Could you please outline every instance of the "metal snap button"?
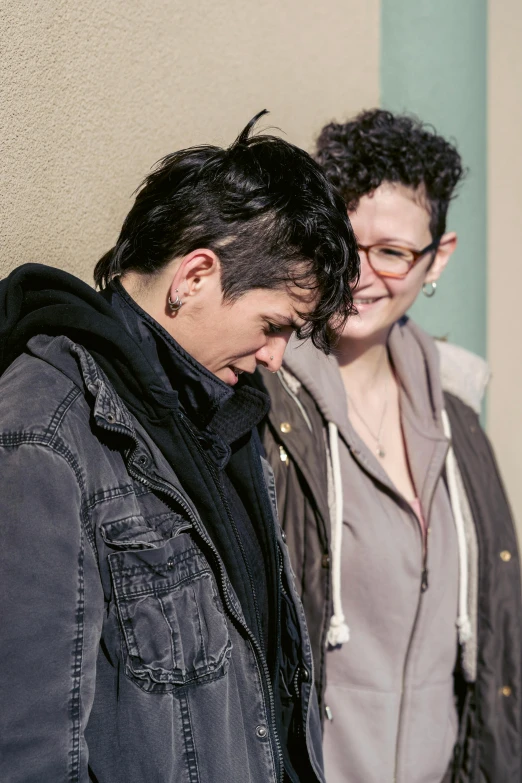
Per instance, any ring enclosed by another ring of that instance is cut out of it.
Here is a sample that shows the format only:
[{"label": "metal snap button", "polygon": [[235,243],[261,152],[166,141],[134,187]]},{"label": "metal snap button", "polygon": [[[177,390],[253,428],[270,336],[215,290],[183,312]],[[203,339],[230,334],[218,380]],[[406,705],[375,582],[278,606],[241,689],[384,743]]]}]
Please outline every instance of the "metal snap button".
[{"label": "metal snap button", "polygon": [[167,561],[167,566],[169,570],[173,568],[174,566],[174,559],[173,557],[169,557]]},{"label": "metal snap button", "polygon": [[310,678],[310,674],[307,668],[303,665],[301,668],[301,677],[303,682],[308,682]]},{"label": "metal snap button", "polygon": [[142,465],[143,465],[147,464],[148,460],[147,456],[145,454],[141,454],[138,458],[138,462]]},{"label": "metal snap button", "polygon": [[260,725],[256,727],[256,733],[257,737],[263,739],[267,737],[268,731],[266,726],[264,725]]},{"label": "metal snap button", "polygon": [[500,558],[505,562],[509,562],[511,559],[511,554],[508,550],[504,550],[500,552]]},{"label": "metal snap button", "polygon": [[115,416],[112,414],[107,414],[106,418],[109,423],[113,423],[115,420]]},{"label": "metal snap button", "polygon": [[507,697],[511,696],[512,691],[511,687],[507,686],[503,686],[500,690],[501,695],[505,697]]},{"label": "metal snap button", "polygon": [[290,423],[288,422],[282,422],[280,425],[280,431],[285,434],[291,432],[292,428]]},{"label": "metal snap button", "polygon": [[287,536],[284,530],[281,527],[281,535],[283,542],[287,543],[286,542],[287,540]]}]

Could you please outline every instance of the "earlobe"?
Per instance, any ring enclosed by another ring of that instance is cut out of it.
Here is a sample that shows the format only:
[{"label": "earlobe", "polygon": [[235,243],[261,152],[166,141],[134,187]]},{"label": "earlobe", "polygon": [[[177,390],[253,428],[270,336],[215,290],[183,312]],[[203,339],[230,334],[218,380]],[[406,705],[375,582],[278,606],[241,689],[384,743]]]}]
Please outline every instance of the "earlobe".
[{"label": "earlobe", "polygon": [[177,287],[175,290],[175,298],[173,301],[169,293],[168,300],[168,306],[171,312],[174,313],[178,312],[181,307],[182,307],[183,303],[179,295]]}]

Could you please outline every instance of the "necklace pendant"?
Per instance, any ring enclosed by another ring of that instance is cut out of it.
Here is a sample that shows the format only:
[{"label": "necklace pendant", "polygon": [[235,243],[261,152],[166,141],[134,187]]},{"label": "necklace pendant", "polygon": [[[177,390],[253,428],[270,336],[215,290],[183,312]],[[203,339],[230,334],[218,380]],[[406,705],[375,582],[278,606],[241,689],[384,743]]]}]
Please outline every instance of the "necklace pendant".
[{"label": "necklace pendant", "polygon": [[382,446],[378,445],[377,450],[377,456],[380,458],[384,458],[386,455],[386,453]]}]

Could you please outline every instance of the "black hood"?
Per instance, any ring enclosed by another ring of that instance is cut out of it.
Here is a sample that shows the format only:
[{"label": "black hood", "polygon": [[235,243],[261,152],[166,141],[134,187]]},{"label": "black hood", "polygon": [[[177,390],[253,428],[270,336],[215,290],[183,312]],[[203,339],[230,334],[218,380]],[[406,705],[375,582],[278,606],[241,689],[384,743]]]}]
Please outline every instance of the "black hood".
[{"label": "black hood", "polygon": [[105,373],[121,397],[133,412],[155,418],[167,413],[178,397],[175,392],[169,394],[161,385],[148,358],[104,297],[74,276],[66,272],[39,264],[26,264],[17,268],[4,280],[0,282],[0,375],[25,350],[28,340],[42,333],[50,336],[64,335],[86,348]]},{"label": "black hood", "polygon": [[[180,403],[189,416],[197,410],[196,422],[199,427],[209,427],[229,443],[253,428],[269,410],[269,397],[260,390],[254,389],[246,379],[242,379],[234,391],[203,367],[180,346],[129,297],[117,281],[101,294],[68,272],[38,264],[25,264],[14,270],[0,285],[0,376],[25,349],[29,340],[36,335],[66,336],[86,349],[102,369],[120,397],[142,423],[151,422],[157,424],[169,416]],[[175,372],[174,388],[164,382],[164,374],[158,366],[158,358],[140,338],[139,333],[112,300],[113,293],[126,302],[128,312],[134,310],[134,320],[141,319],[153,331],[158,342],[164,344],[163,359]]]}]

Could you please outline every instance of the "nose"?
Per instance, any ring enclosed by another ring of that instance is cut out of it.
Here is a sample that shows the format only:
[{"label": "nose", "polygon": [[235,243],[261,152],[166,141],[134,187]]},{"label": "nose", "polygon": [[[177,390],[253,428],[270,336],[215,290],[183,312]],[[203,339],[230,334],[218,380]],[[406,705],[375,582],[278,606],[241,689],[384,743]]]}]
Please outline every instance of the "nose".
[{"label": "nose", "polygon": [[287,334],[276,335],[270,338],[263,347],[258,350],[255,355],[257,363],[263,365],[270,371],[274,373],[278,371],[282,364],[285,350],[291,335],[291,331]]}]

